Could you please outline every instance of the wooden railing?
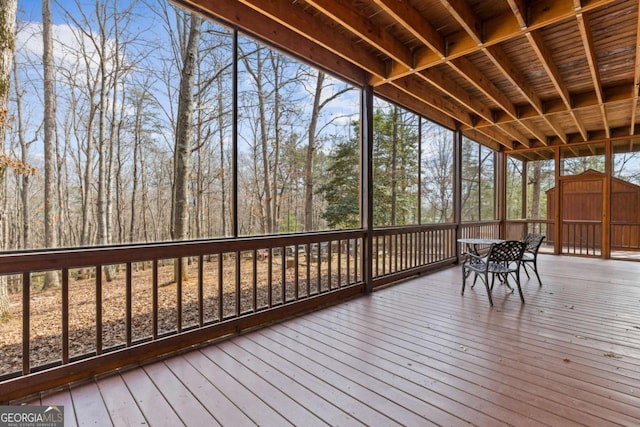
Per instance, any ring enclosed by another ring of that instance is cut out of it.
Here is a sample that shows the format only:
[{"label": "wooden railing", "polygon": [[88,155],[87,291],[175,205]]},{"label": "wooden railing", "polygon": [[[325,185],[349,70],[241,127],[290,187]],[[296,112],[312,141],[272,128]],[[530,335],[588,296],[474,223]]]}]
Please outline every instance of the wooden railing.
[{"label": "wooden railing", "polygon": [[[6,402],[37,392],[179,350],[363,293],[361,248],[365,232],[359,230],[273,237],[200,241],[7,253],[0,255],[0,278],[19,292],[11,295],[13,319],[0,324],[3,346],[0,350],[0,402]],[[59,285],[46,290],[45,285],[52,277],[59,280]]]},{"label": "wooden railing", "polygon": [[481,222],[465,222],[460,225],[460,238],[480,238],[487,239],[500,237],[500,221],[483,221]]},{"label": "wooden railing", "polygon": [[602,247],[602,223],[599,221],[589,221],[563,220],[562,225],[562,253],[587,256],[600,256]]},{"label": "wooden railing", "polygon": [[455,262],[455,232],[456,228],[454,224],[432,224],[416,226],[380,228],[374,230],[373,239],[373,252],[372,269],[374,281],[374,286],[379,286],[425,270],[432,269],[443,264]]},{"label": "wooden railing", "polygon": [[523,238],[529,233],[534,233],[546,236],[546,242],[553,241],[554,223],[552,220],[538,219],[523,219],[519,220],[512,220],[506,221],[506,234],[505,238],[508,239],[519,240]]},{"label": "wooden railing", "polygon": [[[372,239],[373,256],[368,260],[363,257],[366,232],[361,230],[264,237],[50,250],[6,253],[0,255],[0,278],[14,291],[11,295],[13,318],[0,324],[0,403],[11,402],[29,395],[169,354],[363,294],[366,290],[363,274],[370,267],[375,287],[455,261],[455,224],[377,228]],[[46,288],[53,278],[59,280],[59,285]]]}]

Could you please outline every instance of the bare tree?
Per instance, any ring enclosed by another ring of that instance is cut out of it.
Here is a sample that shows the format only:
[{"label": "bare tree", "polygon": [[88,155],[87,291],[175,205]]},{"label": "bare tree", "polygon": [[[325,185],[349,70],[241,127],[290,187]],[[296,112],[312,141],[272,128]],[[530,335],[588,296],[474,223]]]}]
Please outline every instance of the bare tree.
[{"label": "bare tree", "polygon": [[318,70],[317,75],[313,103],[308,131],[308,141],[306,153],[304,193],[304,230],[308,232],[314,230],[314,166],[316,153],[318,146],[318,128],[320,116],[322,111],[329,103],[353,88],[348,87],[337,91],[330,96],[323,99],[323,91],[326,89],[325,84],[325,73]]},{"label": "bare tree", "polygon": [[[25,134],[25,116],[23,112],[23,88],[21,87],[18,66],[14,56],[13,74],[15,98],[15,116],[14,125],[20,149],[20,159],[23,164],[28,164],[28,156],[30,147],[35,140],[35,136],[32,140],[28,141]],[[29,196],[31,174],[25,173],[20,175],[20,195],[21,217],[21,248],[31,248],[31,224]]]},{"label": "bare tree", "polygon": [[183,61],[181,74],[177,116],[177,126],[175,138],[174,161],[173,221],[172,238],[176,240],[183,240],[189,237],[188,205],[189,199],[189,176],[191,168],[191,154],[193,138],[194,87],[195,63],[199,41],[201,36],[202,17],[192,12],[189,16],[189,36],[183,52]]},{"label": "bare tree", "polygon": [[[8,101],[10,89],[10,80],[15,44],[15,29],[17,0],[5,0],[0,7],[0,126],[3,143],[4,141],[8,110]],[[0,277],[0,320],[11,316],[6,276]],[[5,249],[6,229],[6,218],[4,208],[0,212],[0,249]],[[8,165],[0,165],[0,199],[5,200],[4,187],[4,175]]]},{"label": "bare tree", "polygon": [[[56,225],[56,191],[55,172],[56,158],[55,154],[56,146],[56,120],[55,75],[53,52],[52,19],[49,0],[42,0],[43,34],[44,103],[44,167],[45,171],[44,206],[45,238],[45,247],[52,248],[58,246],[58,239]],[[58,285],[58,273],[50,271],[46,273],[44,287],[46,288]]]}]

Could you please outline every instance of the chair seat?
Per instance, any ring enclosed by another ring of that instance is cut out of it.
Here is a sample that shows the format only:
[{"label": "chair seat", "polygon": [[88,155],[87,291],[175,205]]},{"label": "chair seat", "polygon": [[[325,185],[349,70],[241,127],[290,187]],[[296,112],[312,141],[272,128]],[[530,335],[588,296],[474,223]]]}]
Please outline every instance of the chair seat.
[{"label": "chair seat", "polygon": [[491,262],[486,270],[490,273],[501,273],[499,274],[515,272],[519,267],[519,265],[513,262],[507,264],[503,263],[497,263]]},{"label": "chair seat", "polygon": [[499,274],[515,272],[519,265],[512,263],[507,264],[500,262],[489,262],[487,266],[486,261],[481,263],[469,263],[465,264],[465,268],[474,272],[478,272],[480,273],[486,271],[489,273],[499,273]]},{"label": "chair seat", "polygon": [[533,261],[535,257],[535,255],[531,253],[527,252],[524,252],[522,260],[525,261]]}]

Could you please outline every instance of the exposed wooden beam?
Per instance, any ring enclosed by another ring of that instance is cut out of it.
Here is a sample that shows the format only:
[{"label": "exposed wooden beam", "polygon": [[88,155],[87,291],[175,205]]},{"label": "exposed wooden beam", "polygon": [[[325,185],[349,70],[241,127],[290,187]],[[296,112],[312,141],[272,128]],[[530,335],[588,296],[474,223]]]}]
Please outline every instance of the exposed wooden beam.
[{"label": "exposed wooden beam", "polygon": [[525,34],[539,61],[542,65],[556,90],[560,96],[565,105],[570,109],[571,100],[569,92],[567,88],[564,84],[550,53],[547,49],[543,39],[539,31],[533,31],[525,33]]},{"label": "exposed wooden beam", "polygon": [[379,50],[389,57],[410,69],[413,69],[413,57],[412,52],[384,29],[377,26],[373,25],[371,21],[363,17],[345,3],[332,0],[306,0],[306,2],[337,23],[372,46]]},{"label": "exposed wooden beam", "polygon": [[[476,124],[476,119],[466,111],[456,104],[450,101],[444,96],[434,87],[425,81],[422,82],[416,81],[417,76],[410,76],[389,83],[407,94],[414,97],[418,100],[425,103],[440,112],[450,117],[454,118],[469,128],[474,128]],[[501,145],[508,148],[513,148],[513,139],[508,135],[494,129],[488,127],[477,130]]]},{"label": "exposed wooden beam", "polygon": [[[507,99],[501,91],[464,57],[460,57],[451,61],[447,62],[451,67],[468,80],[479,90],[486,96],[490,98],[514,119],[518,120],[516,108],[511,101]],[[482,23],[477,20],[473,12],[466,2],[459,0],[441,0],[441,2],[456,20],[475,41],[478,45],[482,45]],[[524,127],[542,143],[546,144],[547,139],[545,135],[533,126],[529,126],[523,122],[519,124]],[[529,146],[528,140],[522,138],[513,133],[509,134],[524,145]],[[531,89],[526,86],[534,99],[535,95]],[[500,49],[498,45],[487,47],[489,48]],[[540,99],[537,100],[538,105],[541,105]],[[509,129],[502,126],[501,130]],[[517,80],[522,81],[521,76]]]},{"label": "exposed wooden beam", "polygon": [[560,75],[550,53],[547,49],[545,44],[539,31],[532,31],[525,34],[539,61],[542,65],[556,90],[559,94],[584,140],[586,141],[588,138],[585,128],[573,110],[571,104],[571,98],[569,92]]},{"label": "exposed wooden beam", "polygon": [[376,93],[391,101],[404,106],[423,115],[429,119],[442,125],[450,129],[454,129],[457,123],[451,116],[436,109],[422,100],[417,98],[402,91],[396,90],[393,85],[384,85],[376,88]]},{"label": "exposed wooden beam", "polygon": [[[502,73],[521,93],[533,107],[536,111],[547,123],[557,136],[566,138],[561,129],[557,128],[552,122],[548,120],[544,114],[544,107],[542,102],[539,97],[522,76],[521,72],[517,70],[499,45],[493,45],[483,49],[485,54]],[[547,138],[536,126],[532,126],[526,121],[520,121],[520,111],[518,111],[518,119],[524,127],[526,127],[539,141],[545,145],[547,144]]]},{"label": "exposed wooden beam", "polygon": [[609,125],[606,112],[604,105],[604,99],[599,69],[596,56],[595,49],[589,23],[588,15],[582,14],[578,14],[576,17],[586,56],[594,88],[595,93],[599,103],[605,132],[608,138],[610,136]]},{"label": "exposed wooden beam", "polygon": [[267,21],[262,14],[249,8],[235,0],[170,0],[177,4],[200,13],[207,17],[221,19],[244,30],[279,46],[288,46],[291,52],[315,63],[327,66],[336,74],[356,83],[363,84],[370,78],[363,69],[372,74],[387,72],[383,61],[375,61],[362,55],[358,55],[365,64],[354,61],[354,58],[347,58],[335,49],[328,48],[307,39],[301,39],[299,30],[273,21]]},{"label": "exposed wooden beam", "polygon": [[[415,74],[422,78],[428,83],[443,92],[442,96],[450,96],[463,106],[488,122],[494,122],[494,115],[490,108],[479,100],[471,97],[469,93],[464,90],[441,72],[435,68],[431,68]],[[525,145],[529,145],[527,137],[510,126],[499,127],[510,139],[515,140]]]},{"label": "exposed wooden beam", "polygon": [[512,118],[517,118],[517,112],[515,107],[507,97],[479,70],[465,57],[461,57],[451,61],[447,62],[449,66],[462,76],[478,90],[508,113]]},{"label": "exposed wooden beam", "polygon": [[635,62],[634,85],[632,91],[632,102],[630,126],[630,134],[634,134],[636,126],[636,117],[638,113],[639,105],[638,107],[640,90],[640,1],[638,1],[638,19],[636,25],[636,39]]},{"label": "exposed wooden beam", "polygon": [[471,97],[469,93],[464,90],[450,78],[436,68],[431,68],[415,74],[444,93],[446,96],[450,96],[466,108],[472,111],[480,117],[489,122],[494,122],[494,115],[490,108],[484,103],[477,99]]},{"label": "exposed wooden beam", "polygon": [[472,129],[466,129],[462,131],[463,135],[470,139],[480,142],[484,145],[496,151],[502,151],[503,146],[497,143],[492,139],[485,134],[476,129],[470,128]]},{"label": "exposed wooden beam", "polygon": [[445,42],[443,38],[432,25],[421,16],[421,14],[406,1],[388,0],[373,0],[379,7],[410,32],[417,39],[432,51],[438,54],[441,59],[445,57]]},{"label": "exposed wooden beam", "polygon": [[[524,35],[529,31],[542,28],[574,17],[579,12],[574,9],[573,0],[557,0],[534,3],[529,7],[529,22],[527,28],[523,29],[512,12],[498,16],[483,22],[483,29],[484,35],[483,42],[480,46],[466,31],[461,31],[447,37],[446,43],[449,47],[444,58],[439,55],[425,56],[425,60],[421,62],[416,60],[415,68],[419,71],[445,62],[450,60],[477,52],[486,47],[495,45]],[[617,0],[593,0],[582,7],[581,11],[585,12],[607,6]],[[402,73],[395,74],[391,71],[385,81],[390,81],[407,75]],[[408,3],[403,1],[391,0],[375,0],[377,4],[381,2],[390,3]],[[375,85],[383,83],[383,79],[375,80],[371,83]]]},{"label": "exposed wooden beam", "polygon": [[527,7],[526,0],[507,0],[510,7],[521,29],[527,29]]},{"label": "exposed wooden beam", "polygon": [[476,17],[476,16],[466,2],[462,0],[441,0],[441,3],[464,29],[473,39],[479,46],[483,43],[482,36],[482,24]]},{"label": "exposed wooden beam", "polygon": [[450,101],[437,90],[436,90],[421,79],[414,75],[388,83],[410,96],[414,97],[421,102],[425,103],[440,112],[450,117],[454,118],[460,122],[470,126],[474,126],[476,121],[474,117],[458,105]]}]

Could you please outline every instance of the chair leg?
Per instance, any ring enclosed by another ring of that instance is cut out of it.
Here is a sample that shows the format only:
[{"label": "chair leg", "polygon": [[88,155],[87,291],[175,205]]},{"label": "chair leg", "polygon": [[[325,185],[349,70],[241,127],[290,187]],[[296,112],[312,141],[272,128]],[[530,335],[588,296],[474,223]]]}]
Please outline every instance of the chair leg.
[{"label": "chair leg", "polygon": [[534,260],[533,265],[533,269],[535,273],[539,283],[540,288],[542,285],[539,274],[538,273],[537,266],[537,262],[538,261]]},{"label": "chair leg", "polygon": [[464,295],[465,288],[466,282],[466,276],[471,273],[466,272],[464,267],[463,266],[462,277],[462,288],[461,295]]},{"label": "chair leg", "polygon": [[487,273],[483,274],[485,275],[484,280],[485,286],[490,304],[492,307],[493,305],[492,297],[491,293],[491,290],[489,286],[488,277]]},{"label": "chair leg", "polygon": [[517,285],[521,301],[524,305],[525,302],[520,282],[520,278],[519,269],[515,271],[516,279],[516,285]]},{"label": "chair leg", "polygon": [[526,274],[528,279],[530,279],[530,278],[529,274],[527,270],[527,266],[526,262],[523,262],[522,265],[524,270]]}]

